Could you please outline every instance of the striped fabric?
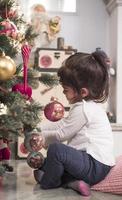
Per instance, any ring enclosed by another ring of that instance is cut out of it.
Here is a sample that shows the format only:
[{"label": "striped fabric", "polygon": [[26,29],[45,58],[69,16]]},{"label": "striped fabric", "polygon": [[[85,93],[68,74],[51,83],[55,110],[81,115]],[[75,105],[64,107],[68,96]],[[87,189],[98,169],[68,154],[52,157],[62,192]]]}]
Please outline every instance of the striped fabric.
[{"label": "striped fabric", "polygon": [[27,65],[28,63],[31,50],[31,48],[28,44],[24,44],[21,49],[22,52],[23,64]]},{"label": "striped fabric", "polygon": [[104,192],[107,192],[115,194],[122,194],[122,155],[118,157],[116,163],[116,165],[111,169],[109,173],[104,180],[93,186],[90,188],[93,190]]}]

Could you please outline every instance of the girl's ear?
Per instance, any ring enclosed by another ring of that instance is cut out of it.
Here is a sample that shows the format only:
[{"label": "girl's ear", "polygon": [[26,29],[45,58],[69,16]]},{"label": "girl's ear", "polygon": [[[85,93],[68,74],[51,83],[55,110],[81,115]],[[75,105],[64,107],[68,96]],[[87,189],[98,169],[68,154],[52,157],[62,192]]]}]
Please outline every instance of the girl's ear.
[{"label": "girl's ear", "polygon": [[82,88],[81,91],[81,95],[83,98],[88,96],[89,94],[89,90],[86,88]]}]

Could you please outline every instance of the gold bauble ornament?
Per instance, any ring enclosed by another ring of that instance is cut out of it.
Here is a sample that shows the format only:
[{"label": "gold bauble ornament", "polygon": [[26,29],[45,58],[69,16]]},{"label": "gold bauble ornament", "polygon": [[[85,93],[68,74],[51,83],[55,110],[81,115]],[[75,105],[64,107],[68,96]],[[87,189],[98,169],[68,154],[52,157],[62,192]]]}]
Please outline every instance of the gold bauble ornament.
[{"label": "gold bauble ornament", "polygon": [[0,80],[3,81],[9,80],[15,73],[16,71],[16,65],[14,61],[8,56],[6,56],[4,52],[0,52]]}]

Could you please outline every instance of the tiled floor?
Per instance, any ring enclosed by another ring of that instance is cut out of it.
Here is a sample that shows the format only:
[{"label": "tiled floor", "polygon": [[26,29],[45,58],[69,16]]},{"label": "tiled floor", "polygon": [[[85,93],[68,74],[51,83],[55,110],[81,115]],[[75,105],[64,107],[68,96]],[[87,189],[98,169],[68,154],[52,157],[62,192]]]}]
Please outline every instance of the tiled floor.
[{"label": "tiled floor", "polygon": [[83,197],[74,191],[67,189],[68,190],[61,188],[57,189],[45,190],[40,189],[39,185],[35,183],[32,173],[32,169],[27,165],[26,161],[17,161],[13,163],[14,167],[14,173],[6,173],[3,179],[0,180],[0,200],[48,200],[75,200],[122,200],[122,196],[117,195],[113,195],[104,193],[96,192],[92,192],[91,196],[89,197]]}]

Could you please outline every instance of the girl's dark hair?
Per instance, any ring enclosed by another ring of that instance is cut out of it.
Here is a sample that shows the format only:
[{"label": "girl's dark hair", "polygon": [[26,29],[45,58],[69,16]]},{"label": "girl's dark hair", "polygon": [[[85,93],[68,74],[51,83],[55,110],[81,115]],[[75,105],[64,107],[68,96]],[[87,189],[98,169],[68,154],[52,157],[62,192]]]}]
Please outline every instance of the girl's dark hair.
[{"label": "girl's dark hair", "polygon": [[61,68],[59,68],[58,73],[58,74],[61,84],[66,85],[71,87],[75,90],[80,94],[80,92],[82,88],[87,88],[89,91],[89,95],[83,99],[88,100],[93,100],[97,102],[103,102],[107,100],[109,91],[109,83],[108,66],[104,57],[101,53],[100,51],[96,51],[91,54],[83,53],[77,53],[72,55],[63,63]]}]

